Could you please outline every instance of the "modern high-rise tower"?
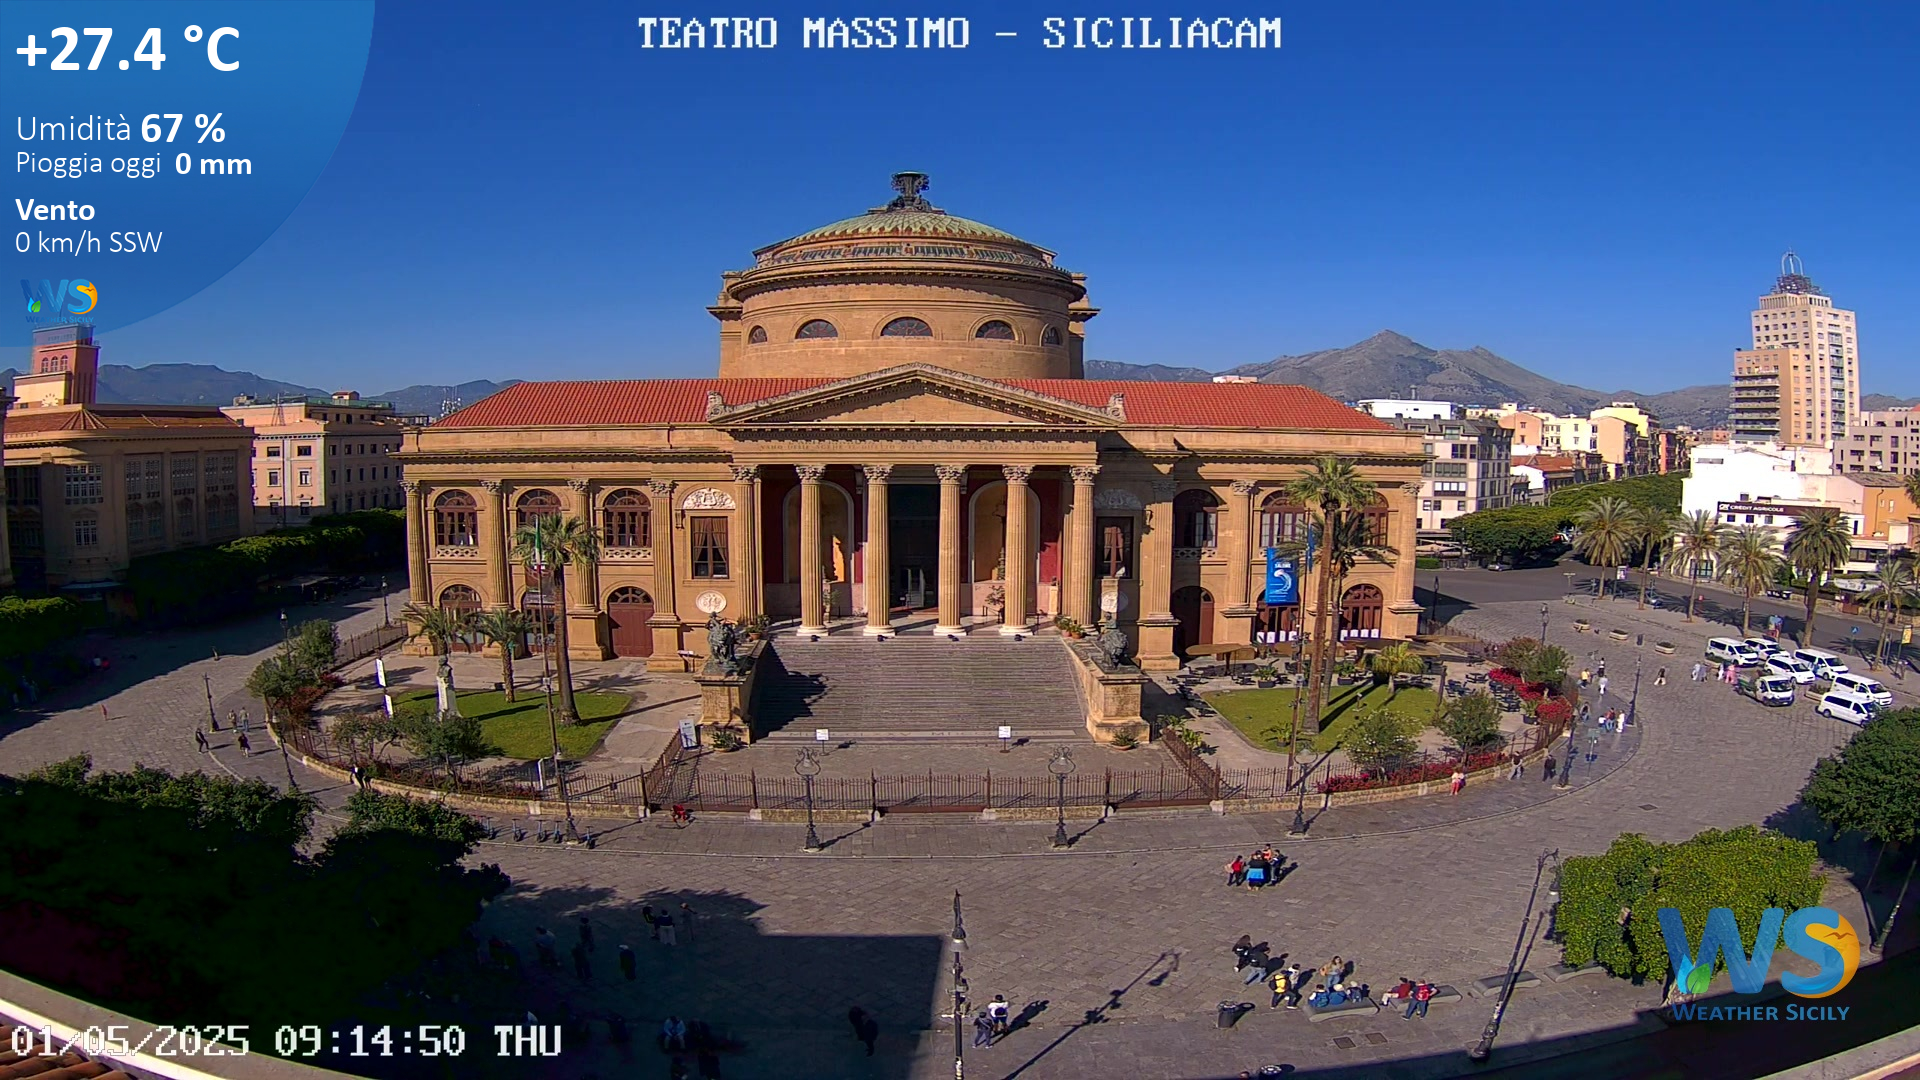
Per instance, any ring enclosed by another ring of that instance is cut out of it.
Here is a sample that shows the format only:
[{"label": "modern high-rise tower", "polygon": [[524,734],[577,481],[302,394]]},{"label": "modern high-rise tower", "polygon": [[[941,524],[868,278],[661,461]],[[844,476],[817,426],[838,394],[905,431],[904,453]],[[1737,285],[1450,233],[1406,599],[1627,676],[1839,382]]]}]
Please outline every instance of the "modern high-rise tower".
[{"label": "modern high-rise tower", "polygon": [[1838,308],[1805,274],[1800,258],[1790,251],[1784,255],[1774,291],[1760,298],[1759,307],[1752,312],[1752,348],[1735,352],[1730,424],[1736,441],[1776,441],[1786,445],[1820,447],[1845,436],[1849,420],[1858,411],[1860,399],[1856,317],[1853,311]]}]

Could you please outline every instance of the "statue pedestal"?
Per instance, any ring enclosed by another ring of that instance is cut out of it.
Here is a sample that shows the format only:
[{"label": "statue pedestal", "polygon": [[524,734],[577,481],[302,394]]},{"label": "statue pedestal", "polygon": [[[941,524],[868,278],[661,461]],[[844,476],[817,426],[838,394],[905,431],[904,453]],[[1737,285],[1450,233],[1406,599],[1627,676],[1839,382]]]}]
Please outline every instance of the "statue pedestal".
[{"label": "statue pedestal", "polygon": [[758,658],[765,642],[753,642],[737,651],[737,671],[726,673],[718,661],[710,660],[692,677],[700,689],[701,707],[699,723],[707,728],[732,727],[741,735],[743,743],[751,743],[754,737],[750,706]]},{"label": "statue pedestal", "polygon": [[1086,728],[1096,742],[1111,743],[1122,734],[1130,735],[1139,745],[1148,742],[1151,728],[1142,716],[1143,688],[1149,678],[1138,668],[1129,664],[1116,664],[1095,645],[1084,642],[1069,642],[1068,647],[1081,677],[1083,697],[1087,704]]}]

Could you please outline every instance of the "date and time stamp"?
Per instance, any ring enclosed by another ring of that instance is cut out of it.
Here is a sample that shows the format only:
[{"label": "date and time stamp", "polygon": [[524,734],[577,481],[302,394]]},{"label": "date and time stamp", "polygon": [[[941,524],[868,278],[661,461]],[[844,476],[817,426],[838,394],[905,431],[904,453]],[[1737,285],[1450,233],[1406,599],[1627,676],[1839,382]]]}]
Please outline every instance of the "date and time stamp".
[{"label": "date and time stamp", "polygon": [[[275,1056],[292,1060],[331,1058],[458,1058],[471,1052],[505,1058],[558,1057],[562,1048],[562,1029],[559,1025],[501,1024],[472,1039],[462,1025],[353,1025],[281,1025],[270,1034],[268,1047]],[[16,1056],[58,1058],[77,1051],[90,1056],[133,1062],[143,1058],[169,1060],[239,1057],[256,1053],[255,1042],[262,1036],[247,1025],[153,1026],[141,1024],[93,1026],[61,1033],[50,1026],[12,1028],[9,1048]]]}]

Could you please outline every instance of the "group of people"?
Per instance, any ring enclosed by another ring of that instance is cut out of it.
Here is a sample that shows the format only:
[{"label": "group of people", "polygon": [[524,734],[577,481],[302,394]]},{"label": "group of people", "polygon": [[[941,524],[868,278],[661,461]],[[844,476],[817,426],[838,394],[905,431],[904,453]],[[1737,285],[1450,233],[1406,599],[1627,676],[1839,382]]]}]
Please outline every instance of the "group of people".
[{"label": "group of people", "polygon": [[[227,719],[227,727],[235,732],[235,743],[244,755],[251,755],[251,747],[248,733],[251,729],[250,711],[243,710],[238,713],[230,710]],[[198,752],[205,754],[211,752],[211,745],[208,738],[209,732],[218,732],[222,730],[220,722],[216,714],[209,712],[209,727],[205,730],[195,727],[194,738]]]},{"label": "group of people", "polygon": [[990,1047],[995,1040],[1011,1032],[1012,1019],[1010,1005],[1003,996],[997,994],[985,1007],[977,1011],[973,1019],[975,1047]]},{"label": "group of people", "polygon": [[[641,918],[648,926],[650,939],[667,946],[678,946],[678,931],[684,927],[691,939],[695,914],[689,903],[681,902],[676,910],[663,906],[656,908],[651,903],[641,906]],[[570,953],[576,977],[583,983],[593,981],[590,955],[596,948],[593,925],[589,916],[583,915],[578,919],[577,940]],[[534,934],[535,948],[541,967],[559,968],[557,936],[544,926],[536,926]],[[637,981],[637,956],[629,944],[622,943],[617,947],[616,959],[623,976],[628,982]],[[504,967],[512,951],[499,938],[492,938],[488,944],[489,958]]]},{"label": "group of people", "polygon": [[[1367,985],[1353,981],[1353,962],[1337,955],[1317,969],[1304,969],[1297,962],[1278,967],[1267,942],[1253,943],[1249,935],[1242,935],[1232,947],[1236,973],[1245,972],[1244,986],[1265,981],[1272,993],[1270,1008],[1297,1009],[1303,997],[1314,1009],[1324,1009],[1366,999],[1371,991]],[[1410,1019],[1417,1013],[1424,1017],[1436,988],[1428,981],[1415,981],[1402,977],[1380,1002],[1387,1008],[1406,1002],[1405,1018]]]},{"label": "group of people", "polygon": [[1696,661],[1692,669],[1692,681],[1706,681],[1709,676],[1722,683],[1729,685],[1737,685],[1740,669],[1736,663],[1720,663],[1710,667],[1703,661]]},{"label": "group of people", "polygon": [[1225,867],[1229,887],[1244,886],[1252,890],[1276,882],[1285,862],[1270,843],[1262,848],[1244,857],[1236,855]]}]

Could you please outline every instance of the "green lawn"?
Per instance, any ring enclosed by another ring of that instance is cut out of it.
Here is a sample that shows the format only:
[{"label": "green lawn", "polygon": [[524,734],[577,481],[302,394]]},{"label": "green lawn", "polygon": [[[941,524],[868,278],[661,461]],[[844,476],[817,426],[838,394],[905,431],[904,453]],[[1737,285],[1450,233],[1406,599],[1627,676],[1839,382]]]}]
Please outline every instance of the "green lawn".
[{"label": "green lawn", "polygon": [[[1311,739],[1311,747],[1319,754],[1335,748],[1356,713],[1355,705],[1386,706],[1407,717],[1427,722],[1438,700],[1435,692],[1422,689],[1403,689],[1388,702],[1389,688],[1367,684],[1346,687],[1334,686],[1324,709],[1322,731]],[[1292,713],[1294,688],[1222,691],[1206,695],[1207,701],[1252,742],[1271,750],[1286,751],[1287,745],[1275,737],[1277,732],[1285,732]]]},{"label": "green lawn", "polygon": [[[524,761],[551,755],[552,741],[544,693],[522,690],[515,702],[508,703],[503,692],[469,690],[457,692],[461,714],[481,719],[485,737],[503,755]],[[582,719],[578,725],[561,724],[558,729],[560,749],[567,758],[578,761],[593,751],[630,703],[627,695],[577,690],[574,701]],[[436,700],[435,690],[423,690],[396,700],[396,709],[417,708],[431,710]]]}]

